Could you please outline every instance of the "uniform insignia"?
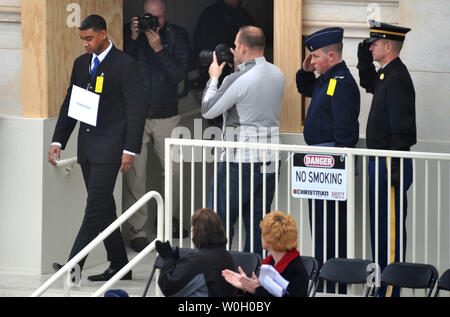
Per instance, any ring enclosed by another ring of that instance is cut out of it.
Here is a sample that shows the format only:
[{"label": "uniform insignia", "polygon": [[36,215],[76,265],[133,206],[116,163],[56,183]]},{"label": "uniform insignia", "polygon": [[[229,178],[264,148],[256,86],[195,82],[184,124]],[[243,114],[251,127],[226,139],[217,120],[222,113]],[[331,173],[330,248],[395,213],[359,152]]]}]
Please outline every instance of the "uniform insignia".
[{"label": "uniform insignia", "polygon": [[334,96],[335,91],[337,83],[337,80],[335,79],[330,79],[329,86],[328,85],[327,95],[332,96]]},{"label": "uniform insignia", "polygon": [[385,76],[383,72],[380,76],[380,80],[384,80]]}]

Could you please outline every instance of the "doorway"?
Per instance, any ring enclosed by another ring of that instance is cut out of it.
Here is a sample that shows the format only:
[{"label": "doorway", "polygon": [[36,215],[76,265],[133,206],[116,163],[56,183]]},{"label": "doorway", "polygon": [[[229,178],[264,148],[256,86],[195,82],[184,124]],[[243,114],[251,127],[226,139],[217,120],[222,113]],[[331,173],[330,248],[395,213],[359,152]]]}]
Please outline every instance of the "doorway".
[{"label": "doorway", "polygon": [[[218,0],[166,0],[168,11],[168,22],[184,27],[183,28],[188,32],[191,46],[193,48],[194,31],[200,16],[204,9]],[[241,0],[242,7],[251,15],[254,20],[256,25],[260,27],[264,30],[266,37],[266,58],[269,62],[273,62],[273,42],[274,0]],[[128,22],[131,18],[142,14],[142,6],[143,0],[124,0],[123,4],[124,8],[123,19],[124,17],[124,24]]]}]

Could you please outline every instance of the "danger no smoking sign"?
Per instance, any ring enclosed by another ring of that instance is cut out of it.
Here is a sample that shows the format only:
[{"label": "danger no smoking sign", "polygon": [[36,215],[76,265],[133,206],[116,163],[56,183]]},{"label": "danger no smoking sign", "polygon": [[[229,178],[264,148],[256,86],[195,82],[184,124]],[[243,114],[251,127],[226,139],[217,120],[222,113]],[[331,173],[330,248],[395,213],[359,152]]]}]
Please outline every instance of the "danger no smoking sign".
[{"label": "danger no smoking sign", "polygon": [[347,162],[346,155],[310,154],[294,153],[292,159],[292,175],[291,180],[292,196],[295,198],[301,198],[345,201],[347,198]]}]

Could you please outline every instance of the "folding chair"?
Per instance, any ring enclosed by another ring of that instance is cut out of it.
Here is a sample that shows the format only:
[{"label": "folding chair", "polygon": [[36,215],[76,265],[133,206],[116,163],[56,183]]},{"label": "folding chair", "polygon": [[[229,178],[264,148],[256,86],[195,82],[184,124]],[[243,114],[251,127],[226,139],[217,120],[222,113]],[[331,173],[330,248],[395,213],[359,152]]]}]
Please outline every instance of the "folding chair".
[{"label": "folding chair", "polygon": [[372,262],[368,260],[337,258],[327,260],[322,266],[312,295],[314,297],[317,289],[317,285],[320,280],[333,283],[352,284],[365,284],[365,288],[364,297],[368,297],[371,287],[367,287],[367,283],[368,277],[371,272],[368,270],[369,266]]},{"label": "folding chair", "polygon": [[261,265],[262,259],[260,255],[256,253],[243,252],[237,251],[229,251],[233,259],[235,267],[235,271],[238,272],[238,267],[241,267],[248,277],[251,277],[253,271],[258,277],[260,267]]},{"label": "folding chair", "polygon": [[[395,262],[386,266],[381,275],[381,284],[402,288],[419,289],[429,289],[427,297],[431,296],[435,284],[438,278],[438,274],[436,269],[433,265],[401,262]],[[379,294],[381,287],[377,291],[377,296]]]},{"label": "folding chair", "polygon": [[435,293],[435,297],[438,297],[440,289],[441,290],[443,290],[450,291],[450,269],[449,269],[443,273],[440,278],[438,284],[437,289]]},{"label": "folding chair", "polygon": [[304,265],[310,281],[309,284],[307,292],[307,296],[309,297],[313,288],[316,284],[319,273],[320,264],[319,264],[318,260],[313,257],[307,256],[300,256],[302,260]]}]

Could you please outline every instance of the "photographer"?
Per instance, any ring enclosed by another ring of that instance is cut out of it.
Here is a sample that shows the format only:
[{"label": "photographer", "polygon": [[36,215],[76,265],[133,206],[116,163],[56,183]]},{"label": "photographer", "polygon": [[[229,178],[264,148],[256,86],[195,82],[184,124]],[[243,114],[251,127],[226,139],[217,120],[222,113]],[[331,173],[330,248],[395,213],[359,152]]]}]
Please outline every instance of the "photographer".
[{"label": "photographer", "polygon": [[[124,211],[132,205],[146,193],[148,146],[152,144],[160,160],[162,168],[164,165],[164,146],[165,138],[170,138],[172,130],[176,128],[180,120],[178,113],[178,84],[184,80],[187,75],[189,64],[189,42],[187,32],[179,26],[166,22],[167,8],[164,0],[145,0],[143,8],[145,16],[132,18],[131,23],[124,27],[124,45],[125,51],[137,60],[140,79],[144,86],[147,102],[146,121],[141,154],[136,156],[134,168],[124,175]],[[130,231],[131,247],[138,252],[145,248],[149,242],[144,228],[148,215],[147,205],[139,210],[128,222],[131,227]],[[174,163],[173,170],[173,195],[174,201],[178,201],[178,191],[174,189],[179,188],[178,166]],[[174,234],[179,237],[177,223],[178,219],[174,219]],[[188,234],[187,230],[183,230],[183,237]],[[164,175],[162,175],[162,184],[164,189]]]},{"label": "photographer", "polygon": [[[240,0],[218,0],[209,6],[202,12],[195,30],[194,37],[194,56],[198,57],[203,50],[214,50],[220,44],[224,44],[231,48],[240,27],[254,25],[256,24],[250,14],[243,8]],[[209,64],[205,67],[201,62],[198,66],[200,78],[199,77],[198,87],[204,87],[209,78],[208,71]],[[232,72],[233,68],[226,64],[219,79],[219,87],[224,78]],[[222,128],[223,121],[221,115],[220,117],[209,120],[209,124]]]},{"label": "photographer", "polygon": [[[218,81],[227,62],[218,63],[216,53],[209,70],[210,78],[207,84],[202,103],[201,111],[204,118],[209,119],[222,115],[224,119],[223,130],[224,141],[279,143],[279,124],[281,108],[285,85],[285,77],[279,68],[264,59],[265,39],[263,30],[254,26],[242,27],[235,38],[235,49],[230,49],[234,56],[235,72],[225,78],[218,90]],[[267,166],[267,173],[264,172],[263,162],[271,163],[272,157],[265,160],[261,156],[266,154],[261,152],[255,161],[254,168],[254,209],[253,227],[254,231],[254,253],[262,253],[261,237],[259,225],[263,215],[263,199],[266,199],[266,212],[270,212],[271,205],[275,188],[275,171]],[[248,151],[244,151],[242,170],[242,211],[246,234],[244,251],[251,251],[250,241],[251,183],[250,177],[252,168]],[[233,228],[239,212],[239,167],[237,154],[230,165],[230,228],[229,242],[233,240]],[[226,183],[226,163],[223,155],[218,167],[217,182],[217,211],[226,229]],[[212,181],[210,194],[209,207],[214,206],[214,181]],[[263,198],[263,177],[266,177],[266,196]]]}]

